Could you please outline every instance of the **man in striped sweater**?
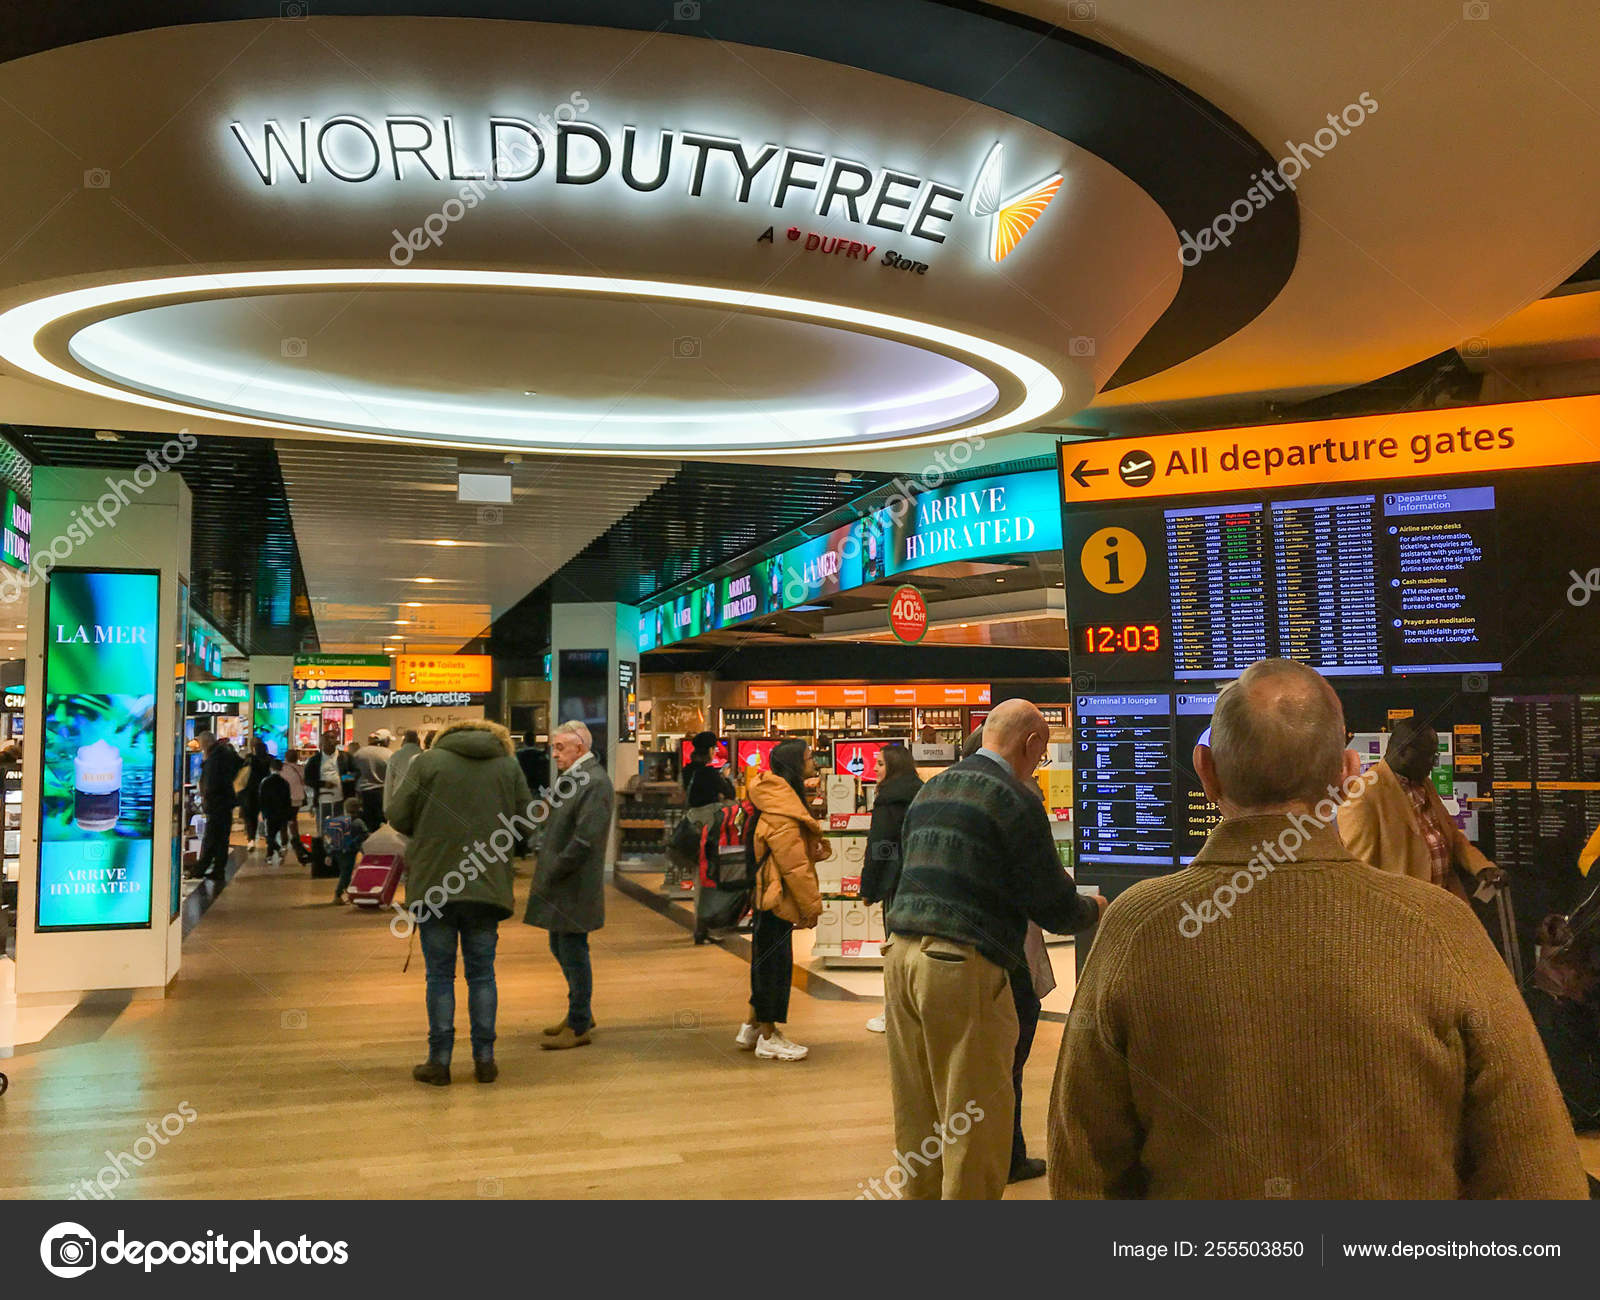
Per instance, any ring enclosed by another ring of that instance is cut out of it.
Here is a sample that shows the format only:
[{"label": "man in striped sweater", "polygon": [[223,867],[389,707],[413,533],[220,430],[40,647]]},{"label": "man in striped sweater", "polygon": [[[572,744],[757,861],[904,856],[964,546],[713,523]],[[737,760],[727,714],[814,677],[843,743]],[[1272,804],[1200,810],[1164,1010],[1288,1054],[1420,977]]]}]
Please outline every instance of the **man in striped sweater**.
[{"label": "man in striped sweater", "polygon": [[900,1186],[894,1190],[913,1199],[999,1199],[1011,1166],[1014,1096],[1010,1072],[1019,1024],[1010,990],[1010,972],[1026,969],[1025,937],[1029,919],[1054,932],[1074,932],[1095,924],[1104,900],[1081,896],[1059,861],[1042,801],[1025,786],[1047,749],[1048,725],[1032,703],[1018,699],[1004,702],[988,716],[978,752],[931,778],[910,806],[904,823],[902,876],[886,920],[885,997]]}]

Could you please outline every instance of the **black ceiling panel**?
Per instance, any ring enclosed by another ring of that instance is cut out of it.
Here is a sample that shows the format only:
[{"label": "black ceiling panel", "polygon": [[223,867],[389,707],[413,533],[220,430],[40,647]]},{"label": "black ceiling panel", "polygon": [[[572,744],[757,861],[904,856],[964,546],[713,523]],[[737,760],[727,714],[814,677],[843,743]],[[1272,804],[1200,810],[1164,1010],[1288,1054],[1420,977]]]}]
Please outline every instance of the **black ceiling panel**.
[{"label": "black ceiling panel", "polygon": [[[195,607],[246,655],[289,655],[316,648],[316,635],[282,477],[272,440],[204,435],[178,466],[192,494],[191,600]],[[0,433],[36,465],[130,470],[145,462],[145,454],[170,440],[168,435],[126,432],[115,441],[98,441],[91,430],[0,424]]]},{"label": "black ceiling panel", "polygon": [[692,462],[558,571],[547,586],[556,602],[615,601],[631,604],[739,555],[839,507],[890,480],[890,475],[855,473],[845,482],[837,481],[835,471],[823,469]]}]

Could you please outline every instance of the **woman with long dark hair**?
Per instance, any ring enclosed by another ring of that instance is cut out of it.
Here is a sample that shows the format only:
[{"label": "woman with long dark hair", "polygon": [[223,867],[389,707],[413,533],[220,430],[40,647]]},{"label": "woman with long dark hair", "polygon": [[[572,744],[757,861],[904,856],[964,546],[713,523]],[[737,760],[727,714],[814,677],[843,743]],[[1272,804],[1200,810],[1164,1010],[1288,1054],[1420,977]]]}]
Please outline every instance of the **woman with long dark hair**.
[{"label": "woman with long dark hair", "polygon": [[755,875],[755,921],[751,967],[751,1000],[748,1015],[735,1040],[740,1049],[753,1050],[758,1058],[791,1061],[804,1059],[810,1050],[789,1040],[779,1027],[787,1021],[793,964],[792,934],[795,927],[814,928],[823,908],[815,864],[831,855],[820,825],[809,813],[806,786],[818,776],[812,753],[804,741],[791,738],[774,747],[769,758],[769,770],[752,774],[747,794],[755,809],[746,840]]},{"label": "woman with long dark hair", "polygon": [[[907,809],[923,785],[909,748],[897,744],[881,748],[877,754],[875,775],[877,782],[861,880],[861,899],[868,904],[881,903],[885,915],[899,882],[902,851],[902,831]],[[885,1017],[880,1013],[868,1020],[866,1029],[880,1034],[886,1031]]]}]

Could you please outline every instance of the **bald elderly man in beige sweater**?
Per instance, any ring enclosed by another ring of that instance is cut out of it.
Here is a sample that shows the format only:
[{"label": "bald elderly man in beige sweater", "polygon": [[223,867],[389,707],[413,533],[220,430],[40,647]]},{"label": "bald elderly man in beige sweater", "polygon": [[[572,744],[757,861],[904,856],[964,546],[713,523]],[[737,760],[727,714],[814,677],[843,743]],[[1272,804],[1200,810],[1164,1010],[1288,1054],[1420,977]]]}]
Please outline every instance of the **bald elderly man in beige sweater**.
[{"label": "bald elderly man in beige sweater", "polygon": [[1132,886],[1108,907],[1079,984],[1059,1060],[1050,1113],[1049,1184],[1058,1198],[1587,1198],[1587,1186],[1570,1121],[1526,1007],[1481,924],[1463,902],[1426,881],[1375,869],[1345,850],[1334,822],[1338,802],[1361,789],[1357,757],[1346,749],[1342,706],[1325,680],[1304,665],[1268,659],[1250,667],[1216,702],[1209,746],[1195,749],[1196,773],[1224,818],[1188,869]]}]

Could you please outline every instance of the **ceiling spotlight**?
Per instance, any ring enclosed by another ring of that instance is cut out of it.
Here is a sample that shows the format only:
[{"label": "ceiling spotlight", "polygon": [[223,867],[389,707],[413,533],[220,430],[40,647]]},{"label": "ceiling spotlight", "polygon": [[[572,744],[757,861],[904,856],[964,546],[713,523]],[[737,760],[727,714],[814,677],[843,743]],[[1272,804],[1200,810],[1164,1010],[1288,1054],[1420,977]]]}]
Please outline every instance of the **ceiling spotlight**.
[{"label": "ceiling spotlight", "polygon": [[397,619],[391,621],[393,625],[410,625],[411,620]]},{"label": "ceiling spotlight", "polygon": [[440,580],[432,577],[419,577],[411,578],[411,581],[418,583],[429,584],[435,583]]},{"label": "ceiling spotlight", "polygon": [[404,607],[418,608],[423,607],[423,602],[415,601],[408,601],[402,603]]},{"label": "ceiling spotlight", "polygon": [[444,547],[452,547],[460,544],[456,539],[434,539],[432,544]]}]

